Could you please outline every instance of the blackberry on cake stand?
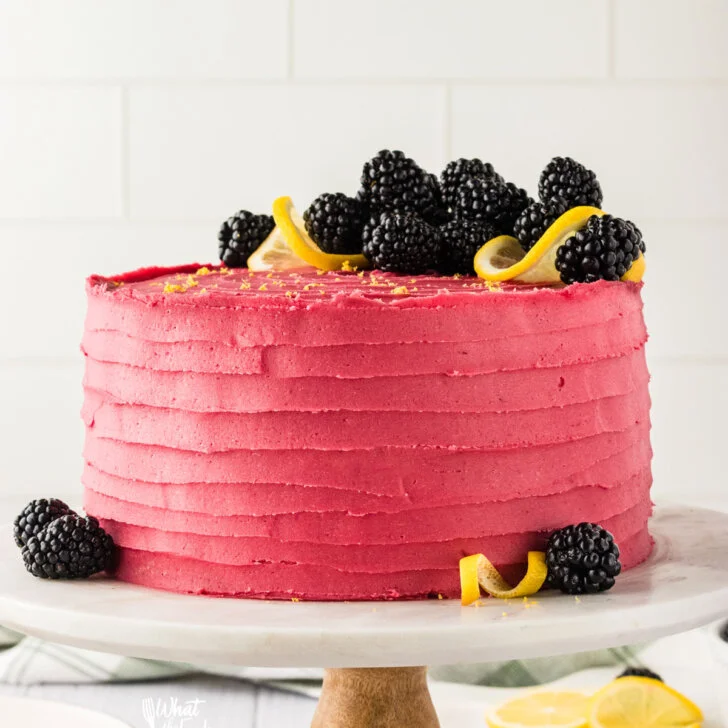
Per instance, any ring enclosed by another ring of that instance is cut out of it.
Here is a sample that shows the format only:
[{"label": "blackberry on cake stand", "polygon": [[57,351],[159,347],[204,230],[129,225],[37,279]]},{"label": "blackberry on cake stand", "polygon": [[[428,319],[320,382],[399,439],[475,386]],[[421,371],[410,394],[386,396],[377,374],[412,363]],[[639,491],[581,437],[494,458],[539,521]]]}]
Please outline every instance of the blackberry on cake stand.
[{"label": "blackberry on cake stand", "polygon": [[547,590],[526,601],[483,599],[479,607],[463,607],[455,600],[376,602],[306,602],[227,599],[171,594],[96,576],[87,581],[54,582],[28,577],[12,540],[10,524],[0,542],[0,623],[11,629],[83,648],[154,659],[196,663],[278,667],[327,667],[313,728],[436,728],[440,725],[428,690],[425,665],[497,661],[563,654],[647,641],[709,623],[728,612],[728,514],[684,507],[658,507],[650,524],[657,546],[647,562],[622,574],[611,592],[575,597]]}]

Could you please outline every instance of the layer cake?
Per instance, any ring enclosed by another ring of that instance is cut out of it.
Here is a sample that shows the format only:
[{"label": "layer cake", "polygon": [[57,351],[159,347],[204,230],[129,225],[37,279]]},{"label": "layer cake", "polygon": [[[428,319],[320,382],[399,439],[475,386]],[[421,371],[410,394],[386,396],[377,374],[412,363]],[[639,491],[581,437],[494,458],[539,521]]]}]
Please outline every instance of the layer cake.
[{"label": "layer cake", "polygon": [[647,525],[651,511],[648,371],[640,283],[605,281],[563,287],[489,284],[472,277],[320,272],[259,272],[194,265],[168,269],[146,269],[110,278],[90,277],[83,349],[86,356],[84,419],[87,426],[84,477],[86,508],[113,537],[120,550],[116,576],[122,580],[180,592],[242,597],[354,600],[459,596],[458,560],[464,555],[482,552],[510,579],[523,573],[528,550],[542,550],[551,531],[583,520],[599,523],[616,537],[625,569],[644,561],[653,546]]}]

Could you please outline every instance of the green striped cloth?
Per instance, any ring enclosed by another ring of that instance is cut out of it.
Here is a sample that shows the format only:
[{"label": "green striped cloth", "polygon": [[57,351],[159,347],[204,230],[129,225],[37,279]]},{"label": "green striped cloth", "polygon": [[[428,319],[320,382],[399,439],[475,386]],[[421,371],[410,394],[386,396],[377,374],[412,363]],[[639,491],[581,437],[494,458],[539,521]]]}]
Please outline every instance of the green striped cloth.
[{"label": "green striped cloth", "polygon": [[[156,680],[204,672],[264,682],[277,682],[288,680],[320,680],[321,670],[315,669],[208,667],[135,658],[91,651],[49,642],[15,633],[0,627],[0,682],[17,685],[52,683],[88,683]],[[641,666],[638,656],[639,648],[624,647],[615,649],[540,659],[483,664],[442,666],[430,669],[430,677],[440,681],[501,687],[521,687],[542,684],[591,667],[622,666]]]}]

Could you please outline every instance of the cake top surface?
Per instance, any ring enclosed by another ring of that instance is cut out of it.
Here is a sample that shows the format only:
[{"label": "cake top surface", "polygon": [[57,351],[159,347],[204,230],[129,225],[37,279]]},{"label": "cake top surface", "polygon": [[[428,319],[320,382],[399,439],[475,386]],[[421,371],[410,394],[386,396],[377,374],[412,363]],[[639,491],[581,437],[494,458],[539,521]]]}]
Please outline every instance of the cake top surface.
[{"label": "cake top surface", "polygon": [[[197,305],[229,303],[233,299],[236,305],[279,305],[294,306],[347,301],[374,302],[397,305],[463,303],[489,296],[509,294],[523,296],[573,296],[578,290],[595,286],[542,286],[488,282],[472,276],[406,275],[373,271],[330,272],[312,270],[257,272],[195,263],[188,265],[166,268],[145,268],[111,277],[91,276],[88,282],[91,290],[153,303],[161,301]],[[602,280],[597,287],[616,285]],[[582,290],[581,295],[589,295],[588,290]]]}]

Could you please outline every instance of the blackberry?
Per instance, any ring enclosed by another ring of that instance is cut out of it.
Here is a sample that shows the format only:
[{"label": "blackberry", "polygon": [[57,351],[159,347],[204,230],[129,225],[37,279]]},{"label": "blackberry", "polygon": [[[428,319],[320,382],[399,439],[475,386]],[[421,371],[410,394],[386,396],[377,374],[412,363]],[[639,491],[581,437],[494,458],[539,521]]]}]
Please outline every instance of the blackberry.
[{"label": "blackberry", "polygon": [[423,220],[413,215],[405,213],[382,213],[377,221],[368,232],[364,245],[364,253],[376,269],[408,274],[420,274],[437,268],[441,246],[438,231]]},{"label": "blackberry", "polygon": [[618,677],[618,679],[628,677],[643,677],[648,678],[662,682],[664,682],[661,676],[647,668],[626,668]]},{"label": "blackberry", "polygon": [[723,627],[721,632],[720,635],[722,640],[726,642],[728,642],[728,623],[726,623]]},{"label": "blackberry", "polygon": [[373,232],[379,223],[382,215],[382,213],[375,213],[370,213],[364,223],[362,230],[362,248],[366,254],[367,247],[371,245]]},{"label": "blackberry", "polygon": [[495,228],[486,222],[481,222],[465,220],[453,220],[440,228],[439,232],[441,240],[441,257],[440,272],[449,275],[456,274],[475,275],[473,264],[475,254],[480,247],[498,234]]},{"label": "blackberry", "polygon": [[600,208],[603,198],[601,187],[594,172],[570,157],[554,157],[542,172],[539,181],[539,195],[542,202],[546,202],[555,198],[560,198],[566,201],[570,207],[582,205],[587,205]]},{"label": "blackberry", "polygon": [[583,594],[601,592],[611,589],[622,568],[619,559],[619,549],[610,533],[596,524],[582,523],[564,528],[553,533],[549,539],[546,551],[546,561],[548,569],[547,585],[568,594]]},{"label": "blackberry", "polygon": [[421,217],[427,222],[435,227],[439,227],[446,224],[452,219],[452,215],[443,200],[442,190],[437,176],[433,174],[428,174],[428,183],[432,189],[433,197],[433,205],[422,212]]},{"label": "blackberry", "polygon": [[514,234],[518,239],[523,249],[528,252],[541,237],[551,224],[567,211],[568,203],[556,197],[546,203],[532,202],[521,214],[514,223]]},{"label": "blackberry", "polygon": [[40,499],[31,501],[16,518],[14,522],[14,538],[17,546],[22,549],[31,537],[35,536],[46,526],[53,521],[65,515],[74,513],[67,504],[58,499]]},{"label": "blackberry", "polygon": [[629,269],[640,254],[646,251],[640,230],[632,223],[609,215],[590,217],[585,227],[570,238],[557,250],[555,265],[563,282],[568,284],[576,282],[594,282],[598,280],[619,280]]},{"label": "blackberry", "polygon": [[36,577],[51,579],[65,579],[86,578],[110,567],[114,552],[113,540],[99,525],[98,521],[93,517],[84,518],[75,514],[68,514],[60,517],[44,527],[38,534],[29,538],[23,549],[22,554],[26,569]]},{"label": "blackberry", "polygon": [[493,179],[503,183],[503,178],[495,172],[493,165],[477,158],[469,159],[460,158],[447,164],[441,174],[440,179],[443,201],[448,208],[454,209],[457,203],[459,188],[470,178],[476,178]]},{"label": "blackberry", "polygon": [[218,236],[219,257],[223,264],[230,268],[238,268],[246,266],[248,258],[255,250],[268,236],[276,225],[271,215],[257,215],[245,210],[241,210],[221,224]]},{"label": "blackberry", "polygon": [[433,177],[426,172],[413,160],[407,157],[400,151],[383,150],[364,164],[361,177],[361,187],[358,197],[365,202],[370,209],[378,211],[390,211],[414,213],[424,215],[438,206],[438,190],[433,183]]},{"label": "blackberry", "polygon": [[353,254],[360,253],[362,244],[361,238],[365,215],[365,207],[359,199],[352,198],[340,193],[324,193],[315,199],[303,214],[306,230],[311,237],[326,254]]},{"label": "blackberry", "polygon": [[459,189],[455,210],[456,217],[490,223],[501,233],[511,233],[516,220],[524,210],[532,201],[524,190],[511,183],[504,183],[497,180],[480,177],[467,179]]}]

